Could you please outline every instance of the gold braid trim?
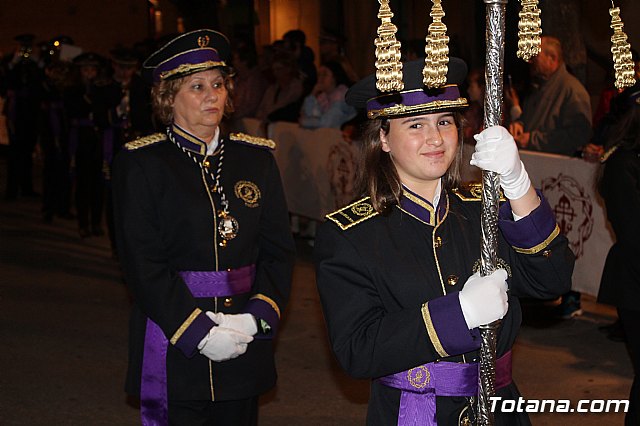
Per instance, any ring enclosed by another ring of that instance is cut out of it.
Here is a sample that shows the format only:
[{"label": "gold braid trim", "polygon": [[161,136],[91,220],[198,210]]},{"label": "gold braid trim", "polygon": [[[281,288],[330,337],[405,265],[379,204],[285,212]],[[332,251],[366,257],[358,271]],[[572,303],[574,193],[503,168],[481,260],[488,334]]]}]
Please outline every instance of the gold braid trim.
[{"label": "gold braid trim", "polygon": [[397,27],[391,23],[391,19],[394,15],[391,11],[389,4],[389,0],[378,0],[380,4],[380,9],[378,15],[382,22],[377,31],[378,36],[375,40],[376,52],[376,88],[382,92],[401,91],[405,87],[402,78],[402,68],[400,46],[400,42],[396,40]]},{"label": "gold braid trim", "polygon": [[369,119],[374,119],[380,117],[392,117],[407,114],[424,113],[428,113],[445,109],[465,107],[468,106],[468,102],[466,98],[459,98],[456,100],[452,100],[434,101],[427,104],[422,104],[410,106],[406,106],[402,104],[394,105],[395,106],[374,110],[370,110],[367,114]]},{"label": "gold braid trim", "polygon": [[437,353],[442,357],[446,357],[450,356],[445,350],[438,336],[433,323],[431,317],[427,301],[421,306],[421,311],[426,330],[429,337]]},{"label": "gold braid trim", "polygon": [[281,312],[276,302],[272,299],[267,296],[258,293],[250,298],[253,299],[261,300],[269,304],[271,307],[276,313],[279,319],[281,316]]},{"label": "gold braid trim", "polygon": [[612,18],[610,27],[614,30],[611,40],[612,44],[611,51],[613,56],[615,75],[615,87],[619,89],[632,86],[635,82],[634,69],[634,64],[630,50],[631,46],[627,41],[627,36],[623,31],[624,25],[620,17],[620,8],[613,7],[608,10]]},{"label": "gold braid trim", "polygon": [[184,332],[202,312],[200,308],[196,308],[190,315],[183,323],[170,339],[170,344],[175,345],[180,338]]},{"label": "gold braid trim", "polygon": [[449,50],[448,46],[449,38],[446,34],[447,27],[441,20],[445,15],[444,11],[441,5],[441,0],[432,0],[433,4],[430,15],[434,21],[429,25],[426,39],[425,54],[425,65],[423,71],[423,82],[426,87],[431,88],[435,88],[442,87],[446,82],[446,78],[448,70],[448,56]]},{"label": "gold braid trim", "polygon": [[175,75],[187,73],[193,73],[217,67],[226,66],[225,61],[208,61],[203,63],[195,64],[182,64],[176,68],[172,70],[166,71],[161,73],[159,77],[163,80]]},{"label": "gold braid trim", "polygon": [[276,144],[273,140],[265,138],[252,136],[244,133],[230,133],[230,139],[236,141],[242,141],[258,146],[266,147],[272,149],[272,150],[276,148]]},{"label": "gold braid trim", "polygon": [[518,34],[519,35],[517,56],[525,61],[528,61],[539,54],[541,50],[541,37],[542,31],[541,27],[540,10],[538,7],[538,0],[521,0],[522,8],[519,14],[520,20],[518,26],[519,29]]}]

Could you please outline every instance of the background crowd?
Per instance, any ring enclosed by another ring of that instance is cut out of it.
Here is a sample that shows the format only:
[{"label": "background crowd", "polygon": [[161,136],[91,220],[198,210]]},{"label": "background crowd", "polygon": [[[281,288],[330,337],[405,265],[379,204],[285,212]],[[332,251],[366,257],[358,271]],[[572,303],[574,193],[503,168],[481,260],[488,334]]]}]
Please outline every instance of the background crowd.
[{"label": "background crowd", "polygon": [[[115,46],[106,56],[75,46],[72,37],[61,35],[51,40],[39,41],[31,33],[15,36],[15,50],[0,59],[0,92],[9,140],[5,200],[41,196],[43,221],[50,224],[55,218],[77,221],[79,236],[84,239],[109,233],[114,257],[117,253],[113,230],[110,165],[114,157],[127,141],[160,129],[150,107],[150,83],[140,68],[141,62],[168,39],[141,42],[133,46]],[[530,78],[527,87],[514,87],[509,78],[505,82],[504,125],[509,128],[520,148],[576,157],[605,164],[620,160],[621,152],[630,153],[637,162],[639,83],[620,91],[611,85],[597,97],[597,108],[591,109],[591,96],[564,61],[561,42],[553,37],[543,37],[542,52],[530,62]],[[322,35],[317,53],[307,46],[305,32],[293,29],[270,45],[261,47],[260,54],[251,40],[232,40],[235,75],[234,111],[222,125],[233,131],[242,131],[244,118],[259,119],[265,129],[271,122],[284,121],[296,123],[305,128],[341,128],[353,132],[362,118],[344,100],[345,91],[359,78],[342,48],[344,40],[327,33]],[[463,90],[471,105],[465,112],[465,143],[474,144],[473,135],[483,129],[484,69],[473,69],[469,74]],[[612,166],[600,185],[610,219],[615,218],[616,197],[629,197],[629,191],[612,191]],[[611,290],[613,281],[609,275],[603,278],[600,301],[622,306],[624,318],[633,317],[619,295],[628,290]],[[567,319],[581,314],[580,293],[571,292],[563,296],[557,315]],[[623,256],[638,252],[619,242],[607,260],[606,272]],[[42,160],[43,188],[35,188],[33,180],[34,153]],[[416,43],[408,41],[403,44],[403,60],[410,60],[422,54]],[[625,328],[618,323],[604,329],[613,340],[625,340]],[[634,51],[636,78],[640,78],[640,60]],[[625,232],[613,222],[617,238]]]}]

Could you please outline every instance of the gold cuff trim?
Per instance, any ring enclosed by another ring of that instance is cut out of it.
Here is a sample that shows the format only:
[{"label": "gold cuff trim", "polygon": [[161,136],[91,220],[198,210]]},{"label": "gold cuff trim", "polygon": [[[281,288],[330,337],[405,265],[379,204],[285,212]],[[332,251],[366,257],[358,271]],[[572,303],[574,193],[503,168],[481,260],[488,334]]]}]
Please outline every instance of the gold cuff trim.
[{"label": "gold cuff trim", "polygon": [[196,308],[186,320],[182,324],[179,328],[170,339],[170,344],[175,345],[185,331],[202,312],[200,308]]},{"label": "gold cuff trim", "polygon": [[434,347],[438,354],[442,357],[448,357],[449,355],[444,349],[439,339],[431,318],[428,306],[428,302],[425,302],[422,306],[421,310],[423,319],[427,332],[432,343]]},{"label": "gold cuff trim", "polygon": [[547,247],[550,243],[552,241],[560,234],[560,229],[557,223],[555,228],[549,236],[541,243],[531,248],[527,249],[523,248],[513,247],[516,252],[526,254],[533,254],[537,253]]},{"label": "gold cuff trim", "polygon": [[281,314],[280,310],[277,304],[270,298],[264,295],[260,294],[257,294],[250,298],[252,299],[256,299],[264,301],[269,304],[276,313],[280,320]]},{"label": "gold cuff trim", "polygon": [[409,114],[422,113],[428,113],[444,109],[464,107],[468,106],[468,102],[466,98],[459,98],[456,100],[451,100],[435,101],[423,104],[408,106],[402,104],[394,105],[395,106],[374,110],[370,110],[367,114],[369,119],[373,119],[381,117],[391,117]]}]

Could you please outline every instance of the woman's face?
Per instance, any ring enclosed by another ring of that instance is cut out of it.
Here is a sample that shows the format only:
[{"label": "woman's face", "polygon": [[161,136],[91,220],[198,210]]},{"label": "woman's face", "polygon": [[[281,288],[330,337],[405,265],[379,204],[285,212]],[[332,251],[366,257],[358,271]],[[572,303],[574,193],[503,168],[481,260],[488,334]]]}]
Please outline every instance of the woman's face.
[{"label": "woman's face", "polygon": [[193,134],[209,136],[215,130],[223,118],[228,92],[226,88],[224,78],[220,70],[212,69],[187,76],[175,96],[173,104],[174,123]]},{"label": "woman's face", "polygon": [[434,184],[444,175],[455,158],[458,145],[458,130],[452,112],[440,112],[403,118],[390,119],[389,133],[380,132],[382,150],[389,153],[398,173],[401,182],[411,188],[417,188],[425,185]]},{"label": "woman's face", "polygon": [[319,89],[324,92],[329,92],[333,90],[336,86],[336,81],[332,72],[328,67],[324,66],[320,66],[318,70],[317,77],[317,85]]}]

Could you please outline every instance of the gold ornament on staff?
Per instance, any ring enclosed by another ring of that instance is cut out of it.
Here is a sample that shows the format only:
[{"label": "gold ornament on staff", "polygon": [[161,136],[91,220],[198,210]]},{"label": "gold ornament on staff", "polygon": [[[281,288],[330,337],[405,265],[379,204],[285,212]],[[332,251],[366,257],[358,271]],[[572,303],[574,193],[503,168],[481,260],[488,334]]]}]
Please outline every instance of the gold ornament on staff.
[{"label": "gold ornament on staff", "polygon": [[538,7],[538,0],[521,0],[522,8],[519,14],[520,20],[518,26],[519,29],[518,34],[519,35],[517,57],[521,58],[527,62],[532,58],[540,53],[541,37],[542,31],[541,27],[540,10]]},{"label": "gold ornament on staff", "polygon": [[627,36],[623,31],[624,25],[620,17],[620,8],[616,7],[612,0],[612,8],[608,9],[612,18],[610,27],[614,30],[611,40],[612,44],[611,51],[613,56],[615,75],[615,87],[619,89],[632,86],[635,82],[634,69],[634,64],[630,50],[631,46],[627,41]]},{"label": "gold ornament on staff", "polygon": [[402,68],[400,47],[401,43],[397,41],[395,35],[397,31],[397,27],[391,23],[391,19],[394,15],[391,11],[389,4],[389,0],[379,0],[380,8],[378,15],[382,22],[377,31],[378,36],[375,40],[376,52],[376,88],[382,92],[401,91],[405,87],[402,78]]},{"label": "gold ornament on staff", "polygon": [[445,15],[444,11],[441,4],[441,0],[432,0],[433,4],[430,15],[434,21],[429,25],[426,39],[425,54],[425,66],[423,70],[423,82],[426,87],[431,88],[435,88],[442,87],[446,82],[446,78],[448,70],[448,56],[449,50],[448,46],[449,38],[446,34],[447,28],[442,19]]}]

